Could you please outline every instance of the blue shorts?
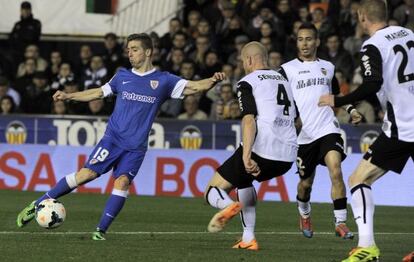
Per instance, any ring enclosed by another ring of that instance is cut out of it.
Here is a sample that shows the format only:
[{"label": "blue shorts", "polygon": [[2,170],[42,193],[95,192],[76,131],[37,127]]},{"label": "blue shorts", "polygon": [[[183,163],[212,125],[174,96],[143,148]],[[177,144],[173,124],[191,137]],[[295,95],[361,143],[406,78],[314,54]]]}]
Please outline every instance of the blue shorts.
[{"label": "blue shorts", "polygon": [[84,167],[92,170],[100,175],[101,175],[109,171],[113,168],[113,177],[117,178],[122,175],[126,175],[131,182],[137,174],[142,163],[145,155],[146,151],[128,151],[121,148],[116,145],[112,141],[110,137],[104,136],[96,146],[90,155]]}]

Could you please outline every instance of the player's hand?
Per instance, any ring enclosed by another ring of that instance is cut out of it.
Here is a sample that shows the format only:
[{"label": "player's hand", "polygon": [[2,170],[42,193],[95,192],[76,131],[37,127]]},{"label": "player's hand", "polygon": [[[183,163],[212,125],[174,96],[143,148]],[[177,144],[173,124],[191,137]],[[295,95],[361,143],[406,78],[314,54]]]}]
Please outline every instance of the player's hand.
[{"label": "player's hand", "polygon": [[351,112],[351,122],[353,125],[357,125],[361,122],[363,117],[362,116],[356,109],[353,109]]},{"label": "player's hand", "polygon": [[53,96],[53,100],[56,101],[65,101],[68,97],[68,96],[65,92],[58,90],[58,92],[57,90]]},{"label": "player's hand", "polygon": [[252,174],[254,176],[258,176],[260,173],[260,169],[258,165],[253,159],[249,158],[243,158],[243,160],[246,172]]},{"label": "player's hand", "polygon": [[211,77],[211,81],[214,83],[217,83],[225,79],[226,77],[225,73],[223,72],[217,72]]},{"label": "player's hand", "polygon": [[322,95],[319,100],[318,105],[318,106],[322,107],[320,106],[329,106],[334,107],[334,96],[329,94],[325,94],[327,95]]}]

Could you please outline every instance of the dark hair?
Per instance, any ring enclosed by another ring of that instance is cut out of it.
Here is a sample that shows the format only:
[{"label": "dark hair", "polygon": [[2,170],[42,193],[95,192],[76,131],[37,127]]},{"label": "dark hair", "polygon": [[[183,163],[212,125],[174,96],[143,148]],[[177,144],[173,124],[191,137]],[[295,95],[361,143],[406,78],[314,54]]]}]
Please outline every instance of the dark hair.
[{"label": "dark hair", "polygon": [[144,33],[139,33],[141,34],[132,34],[127,37],[127,46],[130,41],[140,41],[144,50],[149,49],[151,50],[151,54],[152,54],[153,48],[153,43],[151,38],[148,34]]},{"label": "dark hair", "polygon": [[[11,102],[11,106],[12,105],[9,113],[14,113],[16,110],[16,105],[12,97],[8,95],[3,96],[0,100],[0,106],[3,100],[8,100]],[[0,108],[0,112],[3,112],[1,106]]]},{"label": "dark hair", "polygon": [[327,40],[333,37],[337,37],[339,41],[341,40],[339,34],[335,32],[332,32],[328,34],[325,39],[325,42],[329,41]]},{"label": "dark hair", "polygon": [[31,3],[29,2],[25,1],[21,3],[21,9],[31,9]]},{"label": "dark hair", "polygon": [[190,64],[194,67],[196,67],[196,63],[194,62],[195,61],[189,58],[185,58],[182,62],[182,64],[187,63],[185,64]]},{"label": "dark hair", "polygon": [[35,71],[33,75],[33,78],[42,79],[48,79],[48,77],[46,73],[47,72],[41,71]]},{"label": "dark hair", "polygon": [[116,34],[112,32],[108,32],[110,33],[107,33],[104,37],[105,40],[109,38],[116,40],[118,39],[116,38],[118,38]]},{"label": "dark hair", "polygon": [[186,33],[185,32],[180,30],[181,31],[178,31],[174,34],[172,38],[175,39],[176,36],[180,35],[184,36],[184,37],[186,41],[188,37]]},{"label": "dark hair", "polygon": [[178,17],[174,17],[170,19],[170,22],[174,21],[178,21],[181,25],[182,23],[182,22],[180,18]]},{"label": "dark hair", "polygon": [[304,24],[303,22],[299,28],[298,29],[298,33],[301,30],[309,30],[313,31],[315,38],[318,39],[319,37],[318,31],[316,27],[312,23],[308,22],[304,22]]}]

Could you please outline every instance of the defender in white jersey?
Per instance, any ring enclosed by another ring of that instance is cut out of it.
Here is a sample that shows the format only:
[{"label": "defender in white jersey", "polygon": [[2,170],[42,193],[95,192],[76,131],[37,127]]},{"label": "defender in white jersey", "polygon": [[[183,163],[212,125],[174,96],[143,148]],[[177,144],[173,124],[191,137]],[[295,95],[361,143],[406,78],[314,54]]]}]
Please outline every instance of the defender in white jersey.
[{"label": "defender in white jersey", "polygon": [[[297,38],[298,57],[282,65],[280,71],[289,82],[289,88],[292,92],[299,114],[302,125],[298,138],[299,149],[297,158],[297,162],[300,178],[297,189],[297,200],[300,217],[300,229],[305,237],[311,238],[313,233],[310,215],[311,211],[310,198],[317,165],[321,164],[327,166],[332,183],[331,192],[334,207],[335,227],[336,235],[346,239],[352,239],[353,235],[346,226],[347,214],[347,203],[346,192],[341,169],[341,161],[346,157],[340,132],[339,124],[332,109],[328,107],[318,107],[317,103],[320,96],[326,93],[339,94],[339,86],[335,74],[335,66],[330,62],[317,58],[316,53],[319,44],[318,31],[312,23],[304,23],[299,28]],[[354,123],[360,122],[362,116],[351,106],[346,110],[350,111]]]},{"label": "defender in white jersey", "polygon": [[[207,187],[205,194],[206,201],[213,207],[221,209],[211,220],[208,226],[209,232],[216,232],[221,231],[229,220],[240,212],[243,229],[243,237],[232,247],[257,251],[259,247],[254,235],[255,219],[256,193],[252,184],[253,180],[264,181],[284,174],[290,169],[296,158],[297,153],[296,132],[294,124],[295,112],[291,91],[287,86],[287,81],[282,75],[275,71],[268,69],[268,59],[267,52],[264,46],[257,42],[250,42],[242,50],[241,54],[245,71],[247,75],[238,82],[237,93],[242,114],[242,145],[217,170]],[[231,200],[228,194],[233,188],[237,188],[238,203]]]},{"label": "defender in white jersey", "polygon": [[[414,33],[409,29],[397,26],[387,26],[387,12],[386,3],[382,0],[364,0],[361,4],[358,14],[361,25],[370,36],[368,40],[364,42],[361,51],[361,65],[363,77],[363,82],[357,90],[343,97],[334,97],[330,95],[325,95],[320,98],[320,105],[338,106],[363,99],[380,91],[382,97],[382,101],[386,106],[383,128],[383,132],[372,145],[349,180],[352,196],[351,204],[356,222],[358,226],[359,236],[358,248],[354,249],[349,257],[342,261],[349,262],[378,260],[380,252],[375,243],[373,229],[374,203],[372,197],[371,185],[388,171],[391,170],[397,173],[401,173],[410,156],[414,161],[414,108],[413,104],[414,96]],[[409,254],[403,261],[410,261],[414,254]]]}]

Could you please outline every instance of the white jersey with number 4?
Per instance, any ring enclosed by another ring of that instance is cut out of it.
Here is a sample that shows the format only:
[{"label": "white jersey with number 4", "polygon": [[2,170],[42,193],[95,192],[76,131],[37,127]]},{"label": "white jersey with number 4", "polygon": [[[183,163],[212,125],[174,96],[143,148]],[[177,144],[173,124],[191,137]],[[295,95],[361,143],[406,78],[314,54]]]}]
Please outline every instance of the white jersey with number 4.
[{"label": "white jersey with number 4", "polygon": [[[340,133],[339,124],[334,114],[334,111],[329,107],[319,107],[318,102],[321,95],[332,93],[332,87],[335,69],[333,63],[320,59],[313,61],[304,61],[297,58],[282,65],[281,73],[285,74],[289,83],[289,87],[292,91],[295,102],[299,112],[300,118],[302,122],[302,128],[298,138],[298,144],[308,144],[327,134],[336,133]],[[336,87],[337,82],[335,81]]]},{"label": "white jersey with number 4", "polygon": [[364,82],[375,81],[382,81],[382,86],[379,92],[382,103],[386,110],[382,129],[387,136],[408,142],[414,142],[414,35],[412,31],[406,28],[397,26],[388,26],[377,31],[367,40],[363,44],[361,50],[361,66]]},{"label": "white jersey with number 4", "polygon": [[282,75],[273,70],[257,70],[242,78],[238,83],[237,94],[242,115],[252,114],[256,116],[257,131],[252,150],[253,152],[262,157],[268,159],[288,162],[292,162],[296,160],[297,151],[296,132],[294,124],[294,119],[296,116],[293,100],[291,92],[287,86],[287,81]]}]

